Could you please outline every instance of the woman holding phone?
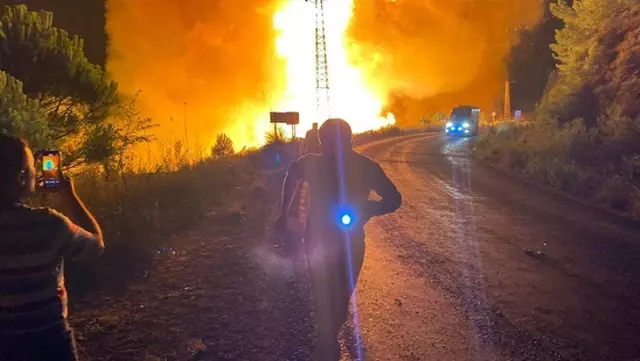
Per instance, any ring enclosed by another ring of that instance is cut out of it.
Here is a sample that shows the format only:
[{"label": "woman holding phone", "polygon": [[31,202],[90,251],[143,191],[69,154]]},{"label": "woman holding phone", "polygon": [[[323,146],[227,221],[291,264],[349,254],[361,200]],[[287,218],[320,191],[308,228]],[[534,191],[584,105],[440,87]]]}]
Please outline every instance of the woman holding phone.
[{"label": "woman holding phone", "polygon": [[[94,218],[77,196],[72,182],[61,173],[58,152],[47,152],[53,158],[46,161],[55,163],[57,154],[57,164],[48,164],[44,171],[54,172],[55,180],[36,188],[36,175],[34,155],[25,140],[0,133],[0,360],[45,360],[76,361],[75,339],[67,321],[67,298],[63,274],[63,259],[83,260],[96,259],[105,249],[101,230]],[[23,204],[24,199],[37,189],[58,194],[63,202],[66,215],[49,208],[32,208]]]}]

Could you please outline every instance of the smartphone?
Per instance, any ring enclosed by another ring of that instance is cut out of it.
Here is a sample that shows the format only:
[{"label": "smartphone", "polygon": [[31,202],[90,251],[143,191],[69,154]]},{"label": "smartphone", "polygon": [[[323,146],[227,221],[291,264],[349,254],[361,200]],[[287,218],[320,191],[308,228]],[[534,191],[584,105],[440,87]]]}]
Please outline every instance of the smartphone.
[{"label": "smartphone", "polygon": [[41,164],[43,184],[44,188],[56,188],[59,184],[62,176],[61,169],[61,159],[60,152],[56,150],[50,151],[41,151]]}]

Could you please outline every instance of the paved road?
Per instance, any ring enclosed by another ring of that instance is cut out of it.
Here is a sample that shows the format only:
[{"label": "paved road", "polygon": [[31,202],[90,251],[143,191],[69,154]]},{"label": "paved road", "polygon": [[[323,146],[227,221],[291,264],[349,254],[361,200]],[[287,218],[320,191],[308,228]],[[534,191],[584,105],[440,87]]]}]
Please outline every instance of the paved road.
[{"label": "paved road", "polygon": [[396,213],[373,221],[368,227],[369,237],[365,265],[357,291],[359,327],[367,360],[640,360],[640,233],[636,226],[617,222],[600,213],[560,199],[546,192],[535,190],[469,158],[472,139],[446,139],[434,134],[388,140],[360,149],[380,162],[404,195],[404,206]]}]

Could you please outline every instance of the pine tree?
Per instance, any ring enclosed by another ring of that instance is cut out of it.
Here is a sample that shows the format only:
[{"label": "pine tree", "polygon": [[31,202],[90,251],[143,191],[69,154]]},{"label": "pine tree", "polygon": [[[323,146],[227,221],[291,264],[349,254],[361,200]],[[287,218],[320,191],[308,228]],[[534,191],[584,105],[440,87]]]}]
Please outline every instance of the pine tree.
[{"label": "pine tree", "polygon": [[509,80],[513,81],[512,88],[512,104],[514,108],[523,110],[526,114],[533,111],[543,94],[549,77],[555,68],[555,60],[550,46],[554,41],[554,32],[562,27],[562,22],[551,15],[549,6],[550,0],[545,0],[546,10],[539,24],[531,28],[525,28],[518,30],[519,40],[512,48],[507,61]]},{"label": "pine tree", "polygon": [[39,106],[38,102],[27,98],[24,94],[22,82],[16,79],[4,72],[0,71],[0,133],[10,134],[24,138],[28,140],[32,146],[39,148],[45,148],[51,145],[51,139],[49,131],[45,112]]},{"label": "pine tree", "polygon": [[545,95],[538,109],[539,117],[562,123],[581,117],[589,127],[596,125],[601,106],[593,80],[599,74],[602,64],[596,63],[593,54],[599,50],[599,35],[604,28],[612,27],[618,17],[633,6],[638,0],[575,0],[571,6],[564,1],[551,5],[551,13],[564,23],[564,27],[556,32],[555,43],[551,45],[557,64],[556,80]]},{"label": "pine tree", "polygon": [[[106,121],[118,103],[117,84],[108,79],[106,72],[100,67],[89,63],[83,52],[83,41],[79,37],[69,35],[66,31],[53,27],[53,15],[48,12],[30,12],[25,5],[6,6],[4,13],[0,19],[0,69],[22,81],[25,96],[38,101],[40,108],[47,113],[49,136],[59,145],[63,145],[74,154],[67,154],[67,159],[81,157],[81,149],[86,141],[91,141],[89,134]],[[104,157],[108,156],[108,152],[104,151]]]}]

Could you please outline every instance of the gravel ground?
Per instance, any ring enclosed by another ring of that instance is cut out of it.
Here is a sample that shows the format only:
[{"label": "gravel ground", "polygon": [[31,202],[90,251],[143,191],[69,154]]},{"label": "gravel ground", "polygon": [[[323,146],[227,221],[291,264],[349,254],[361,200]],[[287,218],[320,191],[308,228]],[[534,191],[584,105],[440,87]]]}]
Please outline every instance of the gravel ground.
[{"label": "gravel ground", "polygon": [[469,158],[472,140],[427,136],[398,141],[371,155],[382,163],[405,197],[404,206],[395,214],[375,220],[369,227],[368,253],[359,289],[360,324],[371,360],[640,360],[640,246],[637,225],[620,226],[612,223],[598,211],[589,210],[527,186]]}]

